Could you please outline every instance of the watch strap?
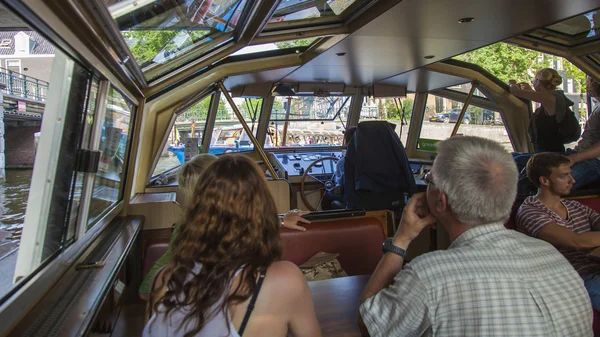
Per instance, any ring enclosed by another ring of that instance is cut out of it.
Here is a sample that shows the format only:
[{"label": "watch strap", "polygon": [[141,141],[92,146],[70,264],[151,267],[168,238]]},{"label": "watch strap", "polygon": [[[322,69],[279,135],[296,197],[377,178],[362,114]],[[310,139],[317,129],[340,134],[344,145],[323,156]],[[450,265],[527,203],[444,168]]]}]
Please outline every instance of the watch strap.
[{"label": "watch strap", "polygon": [[387,238],[384,242],[382,248],[383,253],[387,253],[388,252],[393,253],[401,257],[405,257],[407,253],[406,250],[396,246],[392,244],[392,238]]}]

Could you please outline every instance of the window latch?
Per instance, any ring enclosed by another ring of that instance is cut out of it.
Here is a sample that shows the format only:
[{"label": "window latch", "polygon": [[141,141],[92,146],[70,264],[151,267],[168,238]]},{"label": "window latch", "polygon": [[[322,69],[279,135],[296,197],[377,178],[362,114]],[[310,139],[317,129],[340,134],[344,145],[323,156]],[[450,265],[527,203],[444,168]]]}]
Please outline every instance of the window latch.
[{"label": "window latch", "polygon": [[78,152],[76,165],[75,169],[77,172],[96,173],[98,170],[100,157],[101,155],[101,151],[95,151],[84,149],[79,149]]}]

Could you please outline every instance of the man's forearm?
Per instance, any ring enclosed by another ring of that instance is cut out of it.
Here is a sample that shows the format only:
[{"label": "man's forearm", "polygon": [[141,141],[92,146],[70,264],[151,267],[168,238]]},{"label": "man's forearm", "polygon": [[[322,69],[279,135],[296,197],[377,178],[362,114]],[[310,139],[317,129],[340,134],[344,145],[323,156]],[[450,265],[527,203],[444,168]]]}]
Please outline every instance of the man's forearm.
[{"label": "man's forearm", "polygon": [[599,142],[586,149],[573,154],[568,156],[570,157],[573,162],[578,163],[576,162],[581,162],[587,160],[600,157],[600,142]]},{"label": "man's forearm", "polygon": [[396,254],[390,253],[386,253],[380,261],[363,292],[360,299],[361,304],[384,288],[390,285],[397,274],[401,271],[404,259]]},{"label": "man's forearm", "polygon": [[[360,298],[360,304],[362,305],[366,300],[375,295],[381,290],[391,284],[394,278],[402,269],[404,258],[392,253],[386,253],[380,261],[364,290]],[[358,322],[359,328],[363,336],[369,336],[368,331],[364,323],[360,314],[359,313]]]}]

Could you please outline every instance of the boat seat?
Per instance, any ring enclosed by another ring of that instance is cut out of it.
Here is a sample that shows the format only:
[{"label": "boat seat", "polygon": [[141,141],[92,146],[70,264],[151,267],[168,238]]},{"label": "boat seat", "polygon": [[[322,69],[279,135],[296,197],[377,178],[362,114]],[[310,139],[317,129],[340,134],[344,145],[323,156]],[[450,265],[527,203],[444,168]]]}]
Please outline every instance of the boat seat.
[{"label": "boat seat", "polygon": [[339,254],[338,259],[342,267],[349,276],[356,275],[371,274],[374,270],[382,256],[381,246],[385,238],[384,230],[381,222],[371,217],[354,219],[350,218],[312,223],[306,225],[307,231],[303,232],[286,229],[282,229],[281,236],[284,248],[283,259],[288,260],[299,266],[320,251]]},{"label": "boat seat", "polygon": [[[317,253],[322,251],[341,254],[337,257],[343,269],[350,275],[372,274],[382,255],[381,247],[385,237],[383,225],[380,221],[372,217],[362,217],[357,219],[350,218],[328,221],[314,222],[306,225],[307,231],[303,232],[282,228],[281,233],[283,248],[283,259],[300,265]],[[160,241],[155,241],[146,248],[142,267],[144,276],[153,265],[168,250],[168,237]]]}]

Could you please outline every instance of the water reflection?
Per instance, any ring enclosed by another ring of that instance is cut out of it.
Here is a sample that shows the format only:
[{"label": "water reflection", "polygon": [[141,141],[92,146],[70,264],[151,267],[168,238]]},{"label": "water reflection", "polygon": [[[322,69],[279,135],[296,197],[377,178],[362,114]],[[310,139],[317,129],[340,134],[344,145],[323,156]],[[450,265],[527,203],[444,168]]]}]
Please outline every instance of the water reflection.
[{"label": "water reflection", "polygon": [[20,239],[21,232],[24,220],[32,174],[32,170],[6,170],[6,180],[0,183],[0,232],[8,232],[11,234],[6,238],[16,240]]}]

